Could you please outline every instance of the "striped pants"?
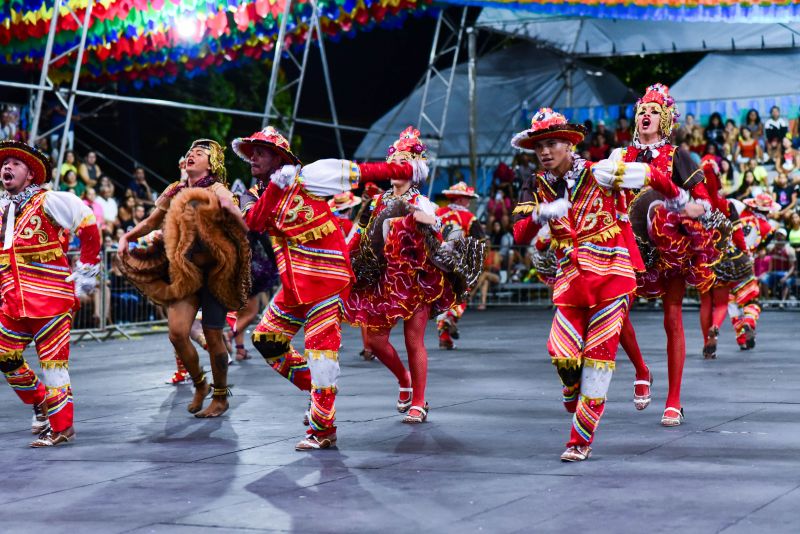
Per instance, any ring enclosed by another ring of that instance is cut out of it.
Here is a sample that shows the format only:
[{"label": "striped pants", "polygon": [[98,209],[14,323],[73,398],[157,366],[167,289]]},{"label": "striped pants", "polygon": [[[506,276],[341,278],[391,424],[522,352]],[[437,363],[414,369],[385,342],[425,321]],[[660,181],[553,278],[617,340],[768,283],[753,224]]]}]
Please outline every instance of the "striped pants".
[{"label": "striped pants", "polygon": [[621,328],[628,310],[629,296],[589,308],[558,306],[548,342],[548,350],[561,380],[564,406],[574,416],[568,446],[591,444],[605,406],[606,395],[613,373]]},{"label": "striped pants", "polygon": [[[9,384],[25,404],[39,404],[47,398],[47,414],[53,431],[60,432],[73,426],[73,400],[68,369],[70,330],[72,319],[71,311],[55,317],[39,319],[30,318],[14,319],[0,313],[0,368]],[[41,367],[42,381],[36,374],[23,357],[23,350],[33,341],[35,345]]]},{"label": "striped pants", "polygon": [[[271,367],[303,391],[310,391],[312,404],[309,416],[309,433],[322,437],[335,432],[335,407],[336,385],[339,374],[338,353],[341,341],[340,325],[342,314],[341,302],[338,295],[311,305],[290,306],[285,303],[283,288],[275,296],[252,335],[253,343]],[[291,341],[302,326],[305,334],[305,349],[302,355],[292,347]]]}]

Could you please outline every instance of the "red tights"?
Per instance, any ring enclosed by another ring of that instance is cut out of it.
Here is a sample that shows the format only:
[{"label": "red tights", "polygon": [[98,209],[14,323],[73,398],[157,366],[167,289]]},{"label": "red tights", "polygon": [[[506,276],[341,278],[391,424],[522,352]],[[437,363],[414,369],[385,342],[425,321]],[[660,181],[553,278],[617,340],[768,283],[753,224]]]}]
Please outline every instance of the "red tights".
[{"label": "red tights", "polygon": [[[686,355],[685,348],[685,339],[682,318],[682,302],[685,292],[685,281],[679,278],[669,280],[666,284],[666,291],[662,298],[664,313],[664,325],[667,341],[668,393],[665,407],[681,408],[680,393],[683,369]],[[637,379],[647,380],[646,366],[644,371],[640,376],[640,367],[645,365],[638,345],[633,327],[628,316],[623,325],[620,338],[620,343],[636,368]]]},{"label": "red tights", "polygon": [[[623,323],[620,338],[620,344],[631,362],[634,366],[637,380],[648,380],[649,376],[649,371],[638,344],[633,326],[630,319],[630,309]],[[637,391],[638,395],[644,393]],[[638,388],[643,386],[636,386]]]},{"label": "red tights", "polygon": [[368,345],[374,354],[396,377],[401,387],[413,387],[412,406],[425,406],[425,392],[427,377],[427,353],[424,343],[425,330],[431,309],[427,306],[420,309],[410,318],[404,321],[404,336],[408,359],[410,374],[406,369],[397,352],[389,340],[391,329],[370,329],[368,333]]},{"label": "red tights", "polygon": [[700,319],[700,323],[704,338],[704,344],[708,339],[708,332],[712,326],[720,328],[726,316],[729,299],[729,284],[725,283],[713,287],[710,291],[701,294]]}]

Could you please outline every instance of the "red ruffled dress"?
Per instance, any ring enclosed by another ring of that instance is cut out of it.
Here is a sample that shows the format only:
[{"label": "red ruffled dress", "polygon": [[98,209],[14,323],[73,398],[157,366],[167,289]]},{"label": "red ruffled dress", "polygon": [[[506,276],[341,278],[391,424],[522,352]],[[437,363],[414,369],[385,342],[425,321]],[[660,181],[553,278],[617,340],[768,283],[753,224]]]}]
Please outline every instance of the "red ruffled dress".
[{"label": "red ruffled dress", "polygon": [[[431,317],[449,309],[456,303],[456,297],[451,284],[443,271],[432,263],[429,251],[430,240],[441,241],[441,237],[431,228],[417,223],[408,209],[408,205],[417,206],[428,199],[413,188],[397,198],[390,190],[378,199],[368,224],[351,244],[351,253],[357,279],[348,297],[343,303],[345,320],[354,325],[378,329],[392,328],[399,319],[408,319],[424,306],[431,305]],[[384,225],[389,227],[380,249],[374,250],[380,246]]]},{"label": "red ruffled dress", "polygon": [[[636,206],[637,201],[644,200],[645,188],[630,205],[632,210],[647,210],[646,216],[649,220],[646,238],[637,231],[637,238],[645,263],[645,270],[637,272],[637,296],[654,299],[664,295],[669,281],[679,277],[702,293],[706,291],[715,283],[714,265],[720,260],[725,239],[715,221],[724,217],[693,219],[678,212],[669,210],[664,204],[646,202],[647,205]],[[634,146],[621,149],[621,159],[626,162],[645,162],[670,177],[675,185],[689,192],[693,200],[711,206],[710,198],[703,183],[704,177],[703,171],[695,164],[687,153],[669,144],[645,151]]]}]

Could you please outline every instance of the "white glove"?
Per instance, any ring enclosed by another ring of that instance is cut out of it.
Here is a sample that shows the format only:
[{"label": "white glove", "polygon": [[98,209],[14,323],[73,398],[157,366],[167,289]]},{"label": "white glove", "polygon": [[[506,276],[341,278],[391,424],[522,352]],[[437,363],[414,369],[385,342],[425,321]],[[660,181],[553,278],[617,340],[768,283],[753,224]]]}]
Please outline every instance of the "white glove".
[{"label": "white glove", "polygon": [[75,281],[75,295],[79,298],[93,293],[97,286],[98,282],[98,276],[100,268],[100,264],[87,264],[77,261],[74,272],[66,278],[67,282]]},{"label": "white glove", "polygon": [[429,174],[429,169],[426,161],[422,160],[412,160],[410,163],[413,169],[412,182],[414,184],[420,184],[424,183],[427,179]]},{"label": "white glove", "polygon": [[572,204],[566,198],[560,198],[552,202],[539,204],[538,209],[531,215],[534,221],[540,224],[544,224],[550,221],[566,216]]},{"label": "white glove", "polygon": [[285,165],[272,174],[270,178],[271,182],[275,183],[279,188],[284,189],[294,180],[300,170],[300,166],[289,165]]},{"label": "white glove", "polygon": [[679,193],[676,197],[669,199],[665,200],[665,205],[668,210],[676,212],[680,211],[684,209],[690,198],[689,192],[683,189],[679,189]]}]

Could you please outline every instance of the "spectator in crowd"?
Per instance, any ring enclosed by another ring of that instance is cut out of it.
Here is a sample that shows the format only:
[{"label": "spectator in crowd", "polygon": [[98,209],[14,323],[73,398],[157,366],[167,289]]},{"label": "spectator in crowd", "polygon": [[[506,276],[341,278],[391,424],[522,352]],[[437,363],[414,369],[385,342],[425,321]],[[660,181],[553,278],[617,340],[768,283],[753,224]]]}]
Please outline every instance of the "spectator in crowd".
[{"label": "spectator in crowd", "polygon": [[615,145],[624,147],[630,145],[632,142],[632,134],[630,126],[629,121],[626,117],[620,117],[618,120],[618,125],[615,131]]},{"label": "spectator in crowd", "polygon": [[754,198],[763,191],[763,188],[759,186],[752,170],[748,169],[744,172],[740,185],[732,195],[734,199],[741,201],[748,198]]},{"label": "spectator in crowd", "polygon": [[18,114],[15,114],[15,110],[9,106],[5,106],[0,113],[0,141],[5,140],[18,140]]},{"label": "spectator in crowd", "polygon": [[788,230],[788,241],[790,245],[796,252],[800,252],[800,212],[795,211],[790,217],[790,221],[787,226]]},{"label": "spectator in crowd", "polygon": [[537,169],[531,162],[530,156],[527,153],[521,152],[514,157],[513,168],[515,174],[514,185],[514,197],[516,199],[519,192],[525,179],[533,175]]},{"label": "spectator in crowd", "polygon": [[95,189],[91,187],[87,187],[84,193],[83,198],[84,203],[92,210],[101,233],[101,235],[106,228],[106,224],[102,205],[97,200],[97,195]]},{"label": "spectator in crowd", "polygon": [[750,137],[758,142],[762,138],[764,131],[764,126],[760,118],[758,111],[754,109],[750,109],[747,114],[741,129],[742,131],[746,129],[750,131]]},{"label": "spectator in crowd", "polygon": [[489,224],[491,225],[495,221],[501,221],[503,216],[511,214],[511,200],[507,197],[505,195],[503,190],[496,190],[494,196],[488,202],[487,207],[487,211],[489,215]]},{"label": "spectator in crowd", "polygon": [[797,192],[795,186],[789,183],[787,175],[783,172],[779,171],[774,181],[772,188],[772,197],[782,208],[778,211],[769,215],[774,219],[783,223],[788,223],[789,218],[794,211],[797,201]]},{"label": "spectator in crowd", "polygon": [[69,170],[64,174],[63,174],[59,183],[59,191],[67,191],[71,192],[77,196],[82,198],[86,188],[84,183],[77,179],[77,173],[73,170]]},{"label": "spectator in crowd", "polygon": [[722,158],[719,164],[720,170],[720,176],[719,176],[723,190],[725,193],[732,191],[736,180],[735,179],[734,167],[730,160],[726,158]]},{"label": "spectator in crowd", "polygon": [[501,162],[494,171],[493,176],[492,187],[494,191],[502,190],[506,198],[510,199],[514,197],[514,192],[513,185],[515,178],[515,173],[510,167],[503,162]]},{"label": "spectator in crowd", "polygon": [[144,167],[136,167],[132,178],[128,187],[128,191],[132,194],[136,201],[143,204],[148,208],[155,206],[155,194],[147,182]]},{"label": "spectator in crowd", "polygon": [[776,169],[789,174],[796,170],[798,166],[798,152],[792,145],[791,135],[787,133],[787,135],[781,140],[781,151],[780,166],[776,165]]},{"label": "spectator in crowd", "polygon": [[133,215],[133,221],[135,225],[139,223],[146,218],[146,212],[145,207],[141,204],[136,204],[134,208]]},{"label": "spectator in crowd", "polygon": [[768,182],[768,172],[765,167],[759,164],[755,159],[751,159],[746,165],[746,169],[752,170],[757,184],[763,188],[760,192],[765,192]]},{"label": "spectator in crowd", "polygon": [[67,139],[66,143],[66,147],[69,151],[74,149],[74,124],[82,119],[77,102],[74,102],[71,120],[68,131],[64,132],[63,126],[66,121],[67,110],[60,103],[56,102],[54,106],[51,108],[50,121],[52,133],[50,139],[51,145],[55,150],[60,150],[60,143],[61,137],[64,133]]},{"label": "spectator in crowd", "polygon": [[89,151],[86,155],[84,162],[79,165],[78,170],[78,174],[81,180],[85,183],[87,187],[95,187],[102,172],[97,162],[97,156],[95,151]]},{"label": "spectator in crowd", "polygon": [[701,157],[705,153],[706,143],[704,136],[702,127],[696,124],[691,131],[689,139],[688,138],[689,151]]},{"label": "spectator in crowd", "polygon": [[731,149],[736,146],[740,133],[738,127],[733,119],[727,119],[725,122],[724,137],[724,141],[726,146],[731,147]]},{"label": "spectator in crowd", "polygon": [[135,226],[134,217],[134,212],[137,202],[136,198],[131,194],[126,194],[123,204],[118,208],[117,225],[117,230],[123,229],[123,233],[127,233]]},{"label": "spectator in crowd", "polygon": [[113,183],[109,180],[107,176],[103,175],[99,182],[99,195],[96,201],[103,209],[103,218],[106,224],[106,228],[110,229],[115,223],[118,213],[118,204],[114,196],[114,188]]},{"label": "spectator in crowd", "polygon": [[784,228],[780,228],[775,231],[773,242],[767,246],[767,254],[769,258],[769,271],[761,275],[760,281],[770,292],[773,298],[787,299],[790,291],[795,286],[796,258],[796,252],[787,241],[787,232]]},{"label": "spectator in crowd", "polygon": [[595,135],[603,135],[607,142],[614,142],[613,132],[609,131],[606,126],[604,120],[600,119],[602,120],[598,120],[595,132]]},{"label": "spectator in crowd", "polygon": [[761,161],[762,157],[762,150],[758,140],[754,137],[751,129],[742,127],[740,134],[734,153],[734,160],[740,167],[743,172],[747,163],[751,160]]},{"label": "spectator in crowd", "polygon": [[492,224],[492,231],[489,235],[490,243],[490,247],[485,258],[484,269],[474,287],[470,295],[470,300],[476,292],[480,292],[480,303],[477,308],[479,310],[485,310],[490,285],[500,283],[500,273],[502,266],[502,259],[500,251],[501,233],[501,224],[499,220],[495,220]]},{"label": "spectator in crowd", "polygon": [[583,124],[586,129],[586,135],[583,140],[582,145],[589,146],[591,142],[594,132],[594,123],[590,119],[586,119]]},{"label": "spectator in crowd", "polygon": [[695,119],[693,114],[690,113],[686,115],[683,123],[679,126],[675,132],[675,144],[679,145],[684,142],[688,142],[690,138],[696,124]]},{"label": "spectator in crowd", "polygon": [[768,156],[777,166],[780,159],[780,151],[782,142],[789,130],[788,120],[780,115],[780,108],[777,106],[773,106],[770,111],[770,118],[764,123],[764,134],[766,139],[767,151]]},{"label": "spectator in crowd", "polygon": [[720,113],[715,112],[710,115],[709,123],[705,130],[704,137],[706,144],[710,144],[715,146],[718,154],[722,153],[725,140],[725,128]]},{"label": "spectator in crowd", "polygon": [[607,142],[605,134],[597,132],[593,138],[588,150],[590,155],[591,161],[599,161],[607,158],[610,153],[611,148]]},{"label": "spectator in crowd", "polygon": [[67,150],[64,155],[64,160],[62,164],[60,169],[60,173],[62,176],[68,171],[74,171],[77,177],[78,170],[75,152],[71,150]]}]

